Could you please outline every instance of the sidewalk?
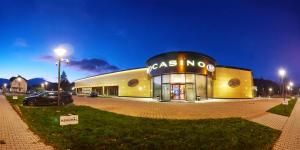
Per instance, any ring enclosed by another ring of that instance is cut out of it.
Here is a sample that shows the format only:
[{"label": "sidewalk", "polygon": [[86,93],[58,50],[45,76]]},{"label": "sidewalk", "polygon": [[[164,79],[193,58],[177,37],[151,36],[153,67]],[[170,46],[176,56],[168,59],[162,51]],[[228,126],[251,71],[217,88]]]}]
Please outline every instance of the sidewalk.
[{"label": "sidewalk", "polygon": [[40,141],[39,137],[35,135],[29,130],[27,125],[23,122],[16,112],[13,109],[5,98],[4,96],[0,95],[0,150],[50,150],[54,149],[50,146],[45,145],[44,143]]},{"label": "sidewalk", "polygon": [[283,128],[282,133],[280,137],[276,143],[273,149],[276,150],[300,150],[300,104],[299,100],[300,98],[298,98],[298,100],[294,107],[293,111],[287,121],[284,127]]}]

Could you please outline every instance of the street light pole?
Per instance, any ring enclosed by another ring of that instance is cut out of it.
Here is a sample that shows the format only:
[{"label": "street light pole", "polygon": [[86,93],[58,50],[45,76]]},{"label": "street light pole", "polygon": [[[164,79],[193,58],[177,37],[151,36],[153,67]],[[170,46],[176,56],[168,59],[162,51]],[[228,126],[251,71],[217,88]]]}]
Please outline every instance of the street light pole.
[{"label": "street light pole", "polygon": [[59,58],[58,61],[58,106],[60,103],[60,86],[61,78],[60,74],[61,66],[61,58]]},{"label": "street light pole", "polygon": [[60,47],[58,48],[57,48],[53,51],[56,53],[58,60],[57,64],[58,66],[58,98],[57,102],[59,106],[60,105],[61,97],[60,93],[61,93],[60,89],[62,88],[60,88],[61,82],[61,74],[60,76],[61,68],[61,63],[62,61],[66,61],[68,64],[69,60],[67,59],[62,58],[67,54],[67,50],[64,48]]},{"label": "street light pole", "polygon": [[285,81],[286,71],[283,69],[279,69],[278,73],[281,78],[282,82],[282,92],[283,100],[283,104],[286,104],[285,99],[286,101],[286,94],[285,90],[286,92],[285,87]]}]

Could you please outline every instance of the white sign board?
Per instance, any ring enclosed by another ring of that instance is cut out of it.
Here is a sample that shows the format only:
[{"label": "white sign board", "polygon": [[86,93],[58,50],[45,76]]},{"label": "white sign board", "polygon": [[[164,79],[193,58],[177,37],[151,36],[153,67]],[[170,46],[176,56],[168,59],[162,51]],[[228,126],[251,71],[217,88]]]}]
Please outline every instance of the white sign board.
[{"label": "white sign board", "polygon": [[60,124],[61,126],[68,125],[72,125],[80,123],[79,122],[78,115],[69,115],[67,116],[60,116]]},{"label": "white sign board", "polygon": [[13,96],[13,100],[17,100],[18,98],[18,96]]}]

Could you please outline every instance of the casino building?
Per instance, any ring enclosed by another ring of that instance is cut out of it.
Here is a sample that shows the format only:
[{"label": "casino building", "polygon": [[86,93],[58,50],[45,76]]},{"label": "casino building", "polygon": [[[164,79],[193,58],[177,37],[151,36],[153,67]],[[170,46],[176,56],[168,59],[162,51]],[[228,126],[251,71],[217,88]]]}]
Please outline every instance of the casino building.
[{"label": "casino building", "polygon": [[222,66],[217,64],[216,60],[211,57],[201,53],[186,51],[177,51],[175,52],[170,52],[157,55],[148,59],[146,63],[147,67],[120,71],[98,75],[76,80],[75,82],[75,86],[77,94],[84,94],[86,95],[93,91],[97,92],[100,95],[127,97],[144,97],[156,99],[160,101],[170,101],[174,100],[191,101],[206,100],[210,98],[253,98],[253,80],[252,71],[248,69],[234,67]]}]

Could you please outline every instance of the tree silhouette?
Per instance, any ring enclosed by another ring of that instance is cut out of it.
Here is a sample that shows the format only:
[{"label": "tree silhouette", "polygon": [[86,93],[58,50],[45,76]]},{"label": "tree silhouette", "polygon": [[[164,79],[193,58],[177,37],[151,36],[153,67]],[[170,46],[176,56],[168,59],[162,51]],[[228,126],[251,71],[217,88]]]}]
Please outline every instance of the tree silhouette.
[{"label": "tree silhouette", "polygon": [[61,75],[61,87],[64,91],[68,91],[71,90],[71,86],[70,82],[69,82],[65,71],[63,71]]}]

